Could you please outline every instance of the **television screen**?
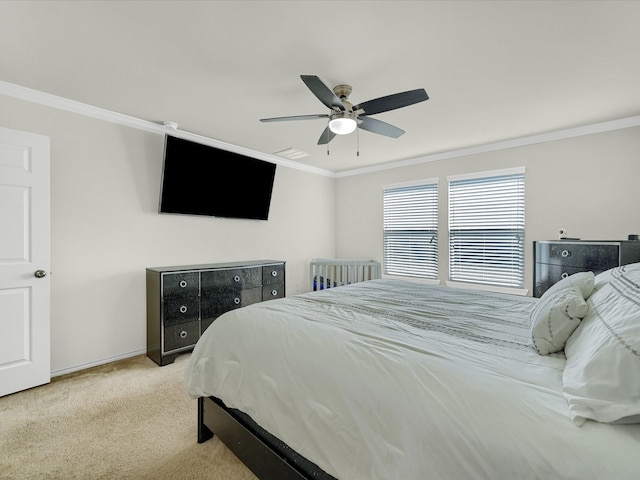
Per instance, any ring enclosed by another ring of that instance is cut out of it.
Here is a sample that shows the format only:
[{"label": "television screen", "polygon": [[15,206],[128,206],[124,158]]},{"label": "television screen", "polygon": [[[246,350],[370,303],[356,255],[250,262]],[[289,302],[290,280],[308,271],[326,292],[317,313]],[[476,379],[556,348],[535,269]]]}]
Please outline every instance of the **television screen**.
[{"label": "television screen", "polygon": [[171,136],[165,135],[164,162],[159,213],[166,213],[264,220],[268,218],[276,167],[276,164],[229,151]]}]

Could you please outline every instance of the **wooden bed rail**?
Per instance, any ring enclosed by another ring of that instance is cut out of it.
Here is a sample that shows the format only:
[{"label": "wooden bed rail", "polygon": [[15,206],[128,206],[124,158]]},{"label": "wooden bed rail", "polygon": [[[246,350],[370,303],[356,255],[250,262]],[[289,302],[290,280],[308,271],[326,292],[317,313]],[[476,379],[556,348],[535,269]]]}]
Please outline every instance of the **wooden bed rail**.
[{"label": "wooden bed rail", "polygon": [[[276,447],[269,446],[267,439],[260,438],[256,430],[248,425],[231,410],[226,407],[222,401],[214,397],[200,397],[198,401],[198,443],[203,443],[215,435],[261,480],[336,480],[299,455],[297,459],[292,456],[296,453],[292,449],[287,449],[289,457],[278,452]],[[306,469],[311,473],[305,474],[302,468],[301,460],[306,462]]]}]

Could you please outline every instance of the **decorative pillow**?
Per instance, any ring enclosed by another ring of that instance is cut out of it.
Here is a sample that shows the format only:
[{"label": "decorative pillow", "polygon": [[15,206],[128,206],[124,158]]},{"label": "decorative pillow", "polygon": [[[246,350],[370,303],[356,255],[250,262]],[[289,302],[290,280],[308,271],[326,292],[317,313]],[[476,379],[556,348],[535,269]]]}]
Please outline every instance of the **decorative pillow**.
[{"label": "decorative pillow", "polygon": [[[595,276],[595,288],[601,288],[605,284],[609,283],[612,277],[612,273],[617,269],[622,267],[616,267],[601,273]],[[640,263],[636,263],[632,264],[624,265],[625,271],[630,272],[637,271],[635,270],[640,270]]]},{"label": "decorative pillow", "polygon": [[566,342],[569,337],[579,325],[582,318],[587,314],[588,307],[578,286],[570,286],[562,289],[547,290],[535,304],[530,314],[531,324],[531,336],[535,349],[543,356],[563,350]]},{"label": "decorative pillow", "polygon": [[589,310],[587,315],[566,343],[565,350],[567,360],[563,374],[563,393],[569,404],[570,415],[577,425],[581,425],[588,419],[609,423],[640,423],[640,269],[619,267],[610,271],[610,279],[591,295],[588,301]]},{"label": "decorative pillow", "polygon": [[589,271],[587,272],[579,272],[562,279],[550,287],[545,293],[552,293],[565,288],[575,286],[581,291],[582,295],[585,300],[593,293],[595,286],[595,276],[593,272]]}]

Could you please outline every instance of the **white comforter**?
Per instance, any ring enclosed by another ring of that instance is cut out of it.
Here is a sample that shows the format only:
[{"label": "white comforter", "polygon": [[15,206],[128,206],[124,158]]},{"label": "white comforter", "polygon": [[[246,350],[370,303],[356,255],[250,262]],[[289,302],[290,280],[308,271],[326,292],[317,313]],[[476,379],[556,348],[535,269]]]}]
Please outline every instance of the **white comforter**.
[{"label": "white comforter", "polygon": [[333,476],[342,480],[503,479],[640,479],[640,425],[612,425],[589,422],[579,429],[568,416],[568,405],[562,394],[563,355],[539,356],[530,345],[528,313],[536,299],[431,286],[392,280],[376,280],[257,304],[227,313],[216,320],[196,345],[186,375],[190,396],[215,396],[248,414],[260,425]]}]

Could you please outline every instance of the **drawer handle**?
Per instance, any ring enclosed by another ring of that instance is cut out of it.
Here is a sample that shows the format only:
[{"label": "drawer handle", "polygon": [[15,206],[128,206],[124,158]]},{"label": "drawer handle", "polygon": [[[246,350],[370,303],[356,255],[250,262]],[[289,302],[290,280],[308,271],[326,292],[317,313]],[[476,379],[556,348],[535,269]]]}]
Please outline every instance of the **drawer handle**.
[{"label": "drawer handle", "polygon": [[182,305],[179,310],[180,310],[181,314],[182,312],[183,314],[187,312],[187,307],[184,305]]},{"label": "drawer handle", "polygon": [[239,305],[241,300],[239,299],[241,298],[238,297],[234,298],[234,303],[237,305]]},{"label": "drawer handle", "polygon": [[561,252],[561,256],[564,258],[568,257],[570,256],[570,252],[568,250],[564,250]]},{"label": "drawer handle", "polygon": [[185,339],[187,336],[187,332],[183,330],[183,331],[180,332],[179,336],[183,339]]},{"label": "drawer handle", "polygon": [[187,286],[187,282],[185,280],[181,280],[179,284],[181,286],[179,287],[185,288]]},{"label": "drawer handle", "polygon": [[567,272],[563,272],[561,275],[561,278],[564,279],[570,276],[569,275]]},{"label": "drawer handle", "polygon": [[275,277],[279,274],[278,273],[276,270],[273,270],[271,273],[272,276]]},{"label": "drawer handle", "polygon": [[278,291],[274,289],[274,290],[271,291],[272,296],[276,296],[278,295]]},{"label": "drawer handle", "polygon": [[235,282],[239,282],[240,280],[240,278],[237,274],[234,278],[234,279]]}]

